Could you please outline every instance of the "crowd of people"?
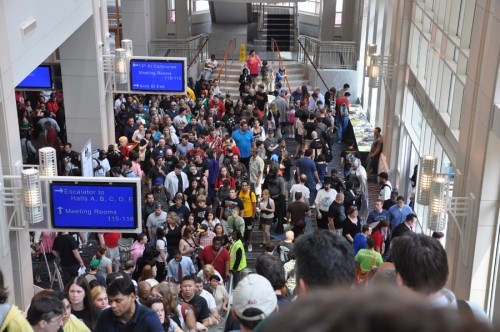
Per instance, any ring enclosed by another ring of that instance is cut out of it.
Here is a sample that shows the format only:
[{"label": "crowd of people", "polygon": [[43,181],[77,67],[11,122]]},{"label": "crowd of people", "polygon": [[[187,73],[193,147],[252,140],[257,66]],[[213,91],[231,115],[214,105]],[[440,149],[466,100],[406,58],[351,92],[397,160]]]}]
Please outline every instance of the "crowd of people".
[{"label": "crowd of people", "polygon": [[[438,317],[446,321],[449,316],[429,312],[428,307],[456,306],[457,301],[451,292],[443,288],[448,275],[446,253],[437,239],[415,234],[417,217],[405,199],[394,190],[386,172],[378,173],[383,141],[380,128],[375,129],[375,138],[367,160],[362,160],[347,130],[349,111],[349,83],[338,89],[332,87],[323,94],[318,87],[310,94],[306,86],[297,87],[293,92],[285,90],[286,68],[282,67],[275,71],[252,50],[240,77],[240,96],[223,95],[213,72],[218,65],[214,55],[207,61],[199,80],[189,79],[189,95],[117,95],[115,101],[116,143],[100,150],[93,160],[94,177],[137,177],[142,179],[142,234],[98,233],[95,254],[89,262],[84,262],[79,252],[89,244],[89,233],[37,233],[34,240],[38,251],[58,258],[65,287],[63,292],[47,290],[34,296],[25,323],[14,311],[15,319],[37,331],[199,331],[218,325],[227,317],[225,330],[258,331],[310,329],[316,331],[355,328],[357,318],[364,317],[367,322],[375,322],[378,306],[372,306],[359,316],[353,312],[365,301],[400,301],[380,314],[390,322],[405,308],[422,313],[422,317]],[[49,108],[41,119],[29,125],[30,111],[21,112],[23,159],[26,163],[37,148],[33,145],[58,147],[61,175],[79,175],[80,157],[57,131],[57,112]],[[383,285],[391,285],[423,295],[426,300],[402,300],[392,291],[381,293],[377,291]],[[255,274],[246,275],[247,257],[255,245],[266,249],[265,253],[256,258]],[[333,144],[347,144],[339,156],[341,171],[329,168]],[[370,211],[368,181],[377,181],[380,187],[374,209]],[[126,261],[120,257],[119,247],[121,238],[135,238]],[[263,241],[255,244],[252,231],[258,226],[263,229]],[[46,130],[37,144],[32,144],[28,136],[39,130]],[[471,304],[466,304],[473,316],[482,321],[484,314]],[[271,236],[271,230],[286,237],[278,246]],[[286,137],[297,146],[292,155],[287,151]],[[329,315],[331,305],[344,309],[337,315]],[[229,305],[229,283],[234,288],[232,309]],[[374,288],[363,297],[356,293],[367,288]],[[338,287],[342,290],[324,292],[331,287]],[[415,331],[427,331],[423,324]],[[51,136],[54,131],[57,139],[51,143]],[[36,110],[45,103],[41,98]],[[350,325],[340,320],[347,317]]]}]

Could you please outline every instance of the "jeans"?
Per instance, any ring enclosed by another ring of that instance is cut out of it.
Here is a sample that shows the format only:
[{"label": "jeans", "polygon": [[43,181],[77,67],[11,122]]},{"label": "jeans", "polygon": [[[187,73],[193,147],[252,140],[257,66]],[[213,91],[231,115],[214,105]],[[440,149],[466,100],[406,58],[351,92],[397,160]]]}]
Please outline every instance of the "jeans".
[{"label": "jeans", "polygon": [[315,183],[310,181],[307,181],[305,184],[308,189],[310,190],[309,205],[310,206],[314,205],[315,200],[317,192]]},{"label": "jeans", "polygon": [[349,117],[347,116],[342,116],[344,117],[340,117],[337,127],[338,127],[338,133],[337,131],[339,141],[342,140],[343,136],[344,135],[348,125]]}]

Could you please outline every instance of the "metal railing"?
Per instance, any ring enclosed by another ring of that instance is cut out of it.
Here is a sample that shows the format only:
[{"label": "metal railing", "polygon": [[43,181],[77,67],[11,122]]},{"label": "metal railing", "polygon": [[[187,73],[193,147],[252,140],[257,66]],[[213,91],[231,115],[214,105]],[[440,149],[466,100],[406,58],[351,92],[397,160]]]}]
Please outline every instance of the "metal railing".
[{"label": "metal railing", "polygon": [[[229,54],[232,49],[231,65],[234,64],[235,59],[234,55],[236,47],[236,37],[232,39],[228,42],[228,44],[225,53],[221,66],[218,70],[217,80],[218,78],[221,87],[222,86],[226,86],[227,82],[227,66],[226,66],[228,59]],[[224,83],[222,83],[220,79],[223,70],[224,68]]]},{"label": "metal railing", "polygon": [[356,70],[357,57],[356,50],[356,46],[355,42],[327,41],[321,41],[315,38],[303,35],[298,37],[299,44],[304,46],[298,48],[298,61],[307,65],[308,62],[306,51],[312,62],[317,69],[347,69]]},{"label": "metal railing", "polygon": [[198,62],[204,62],[208,57],[208,44],[207,42],[209,38],[208,34],[202,34],[186,39],[155,39],[150,41],[149,46],[149,55],[163,57],[167,54],[171,57],[186,57],[190,61],[196,58]]},{"label": "metal railing", "polygon": [[328,90],[329,88],[318,69],[318,68],[309,54],[301,40],[299,38],[298,42],[299,46],[299,52],[303,52],[304,54],[304,63],[307,65],[309,62],[312,65],[316,73],[321,80],[326,89]]},{"label": "metal railing", "polygon": [[[279,61],[279,67],[281,68],[285,68],[284,64],[279,47],[278,43],[275,38],[271,38],[272,46],[273,55],[275,47],[278,55]],[[290,85],[288,77],[288,75],[286,75],[285,78],[286,84],[287,82],[288,91],[292,92]],[[274,61],[274,55],[273,56],[273,63]]]}]

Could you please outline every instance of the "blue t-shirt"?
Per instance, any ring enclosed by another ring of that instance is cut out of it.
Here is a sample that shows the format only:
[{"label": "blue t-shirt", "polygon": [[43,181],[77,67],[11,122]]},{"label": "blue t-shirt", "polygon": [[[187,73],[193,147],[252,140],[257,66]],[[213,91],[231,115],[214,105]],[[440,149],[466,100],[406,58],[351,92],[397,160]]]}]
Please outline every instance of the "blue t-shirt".
[{"label": "blue t-shirt", "polygon": [[254,142],[254,138],[253,135],[250,130],[248,130],[244,133],[241,132],[241,130],[236,130],[235,132],[234,130],[232,137],[236,143],[236,146],[239,148],[240,152],[240,157],[243,158],[249,158],[250,156],[252,144]]},{"label": "blue t-shirt", "polygon": [[357,233],[354,238],[353,241],[354,256],[355,255],[356,255],[360,249],[366,249],[366,244],[367,238],[360,233]]},{"label": "blue t-shirt", "polygon": [[311,158],[307,157],[301,157],[297,163],[297,168],[301,169],[300,170],[300,174],[305,174],[307,177],[307,182],[310,183],[314,184],[315,182],[314,172],[317,171],[316,166],[314,162]]},{"label": "blue t-shirt", "polygon": [[317,163],[315,163],[318,174],[318,176],[322,184],[324,182],[325,174],[326,176],[326,171],[328,164],[326,163],[321,163],[323,164]]},{"label": "blue t-shirt", "polygon": [[397,204],[394,204],[388,211],[390,222],[391,230],[392,230],[402,222],[403,222],[408,214],[413,213],[413,210],[408,205],[404,204],[401,210],[399,208]]},{"label": "blue t-shirt", "polygon": [[372,210],[369,214],[367,220],[367,224],[370,224],[375,222],[379,222],[383,220],[385,220],[389,221],[389,213],[384,209],[383,208],[381,212],[377,212],[376,210]]},{"label": "blue t-shirt", "polygon": [[188,151],[194,148],[194,147],[193,143],[189,142],[187,146],[186,146],[182,144],[178,144],[176,150],[179,156],[179,159],[184,159]]}]

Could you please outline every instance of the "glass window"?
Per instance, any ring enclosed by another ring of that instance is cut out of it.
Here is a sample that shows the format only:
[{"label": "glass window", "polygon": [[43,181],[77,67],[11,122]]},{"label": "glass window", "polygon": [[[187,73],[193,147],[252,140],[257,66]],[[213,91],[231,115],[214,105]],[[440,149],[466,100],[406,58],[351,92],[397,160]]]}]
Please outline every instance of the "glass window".
[{"label": "glass window", "polygon": [[192,11],[195,12],[204,12],[209,11],[209,2],[205,0],[204,1],[198,0],[200,1],[195,1],[193,0],[192,3]]},{"label": "glass window", "polygon": [[322,0],[307,0],[304,2],[299,2],[298,5],[298,10],[307,13],[319,15],[320,9],[320,1]]},{"label": "glass window", "polygon": [[167,22],[175,22],[175,0],[167,0]]}]

